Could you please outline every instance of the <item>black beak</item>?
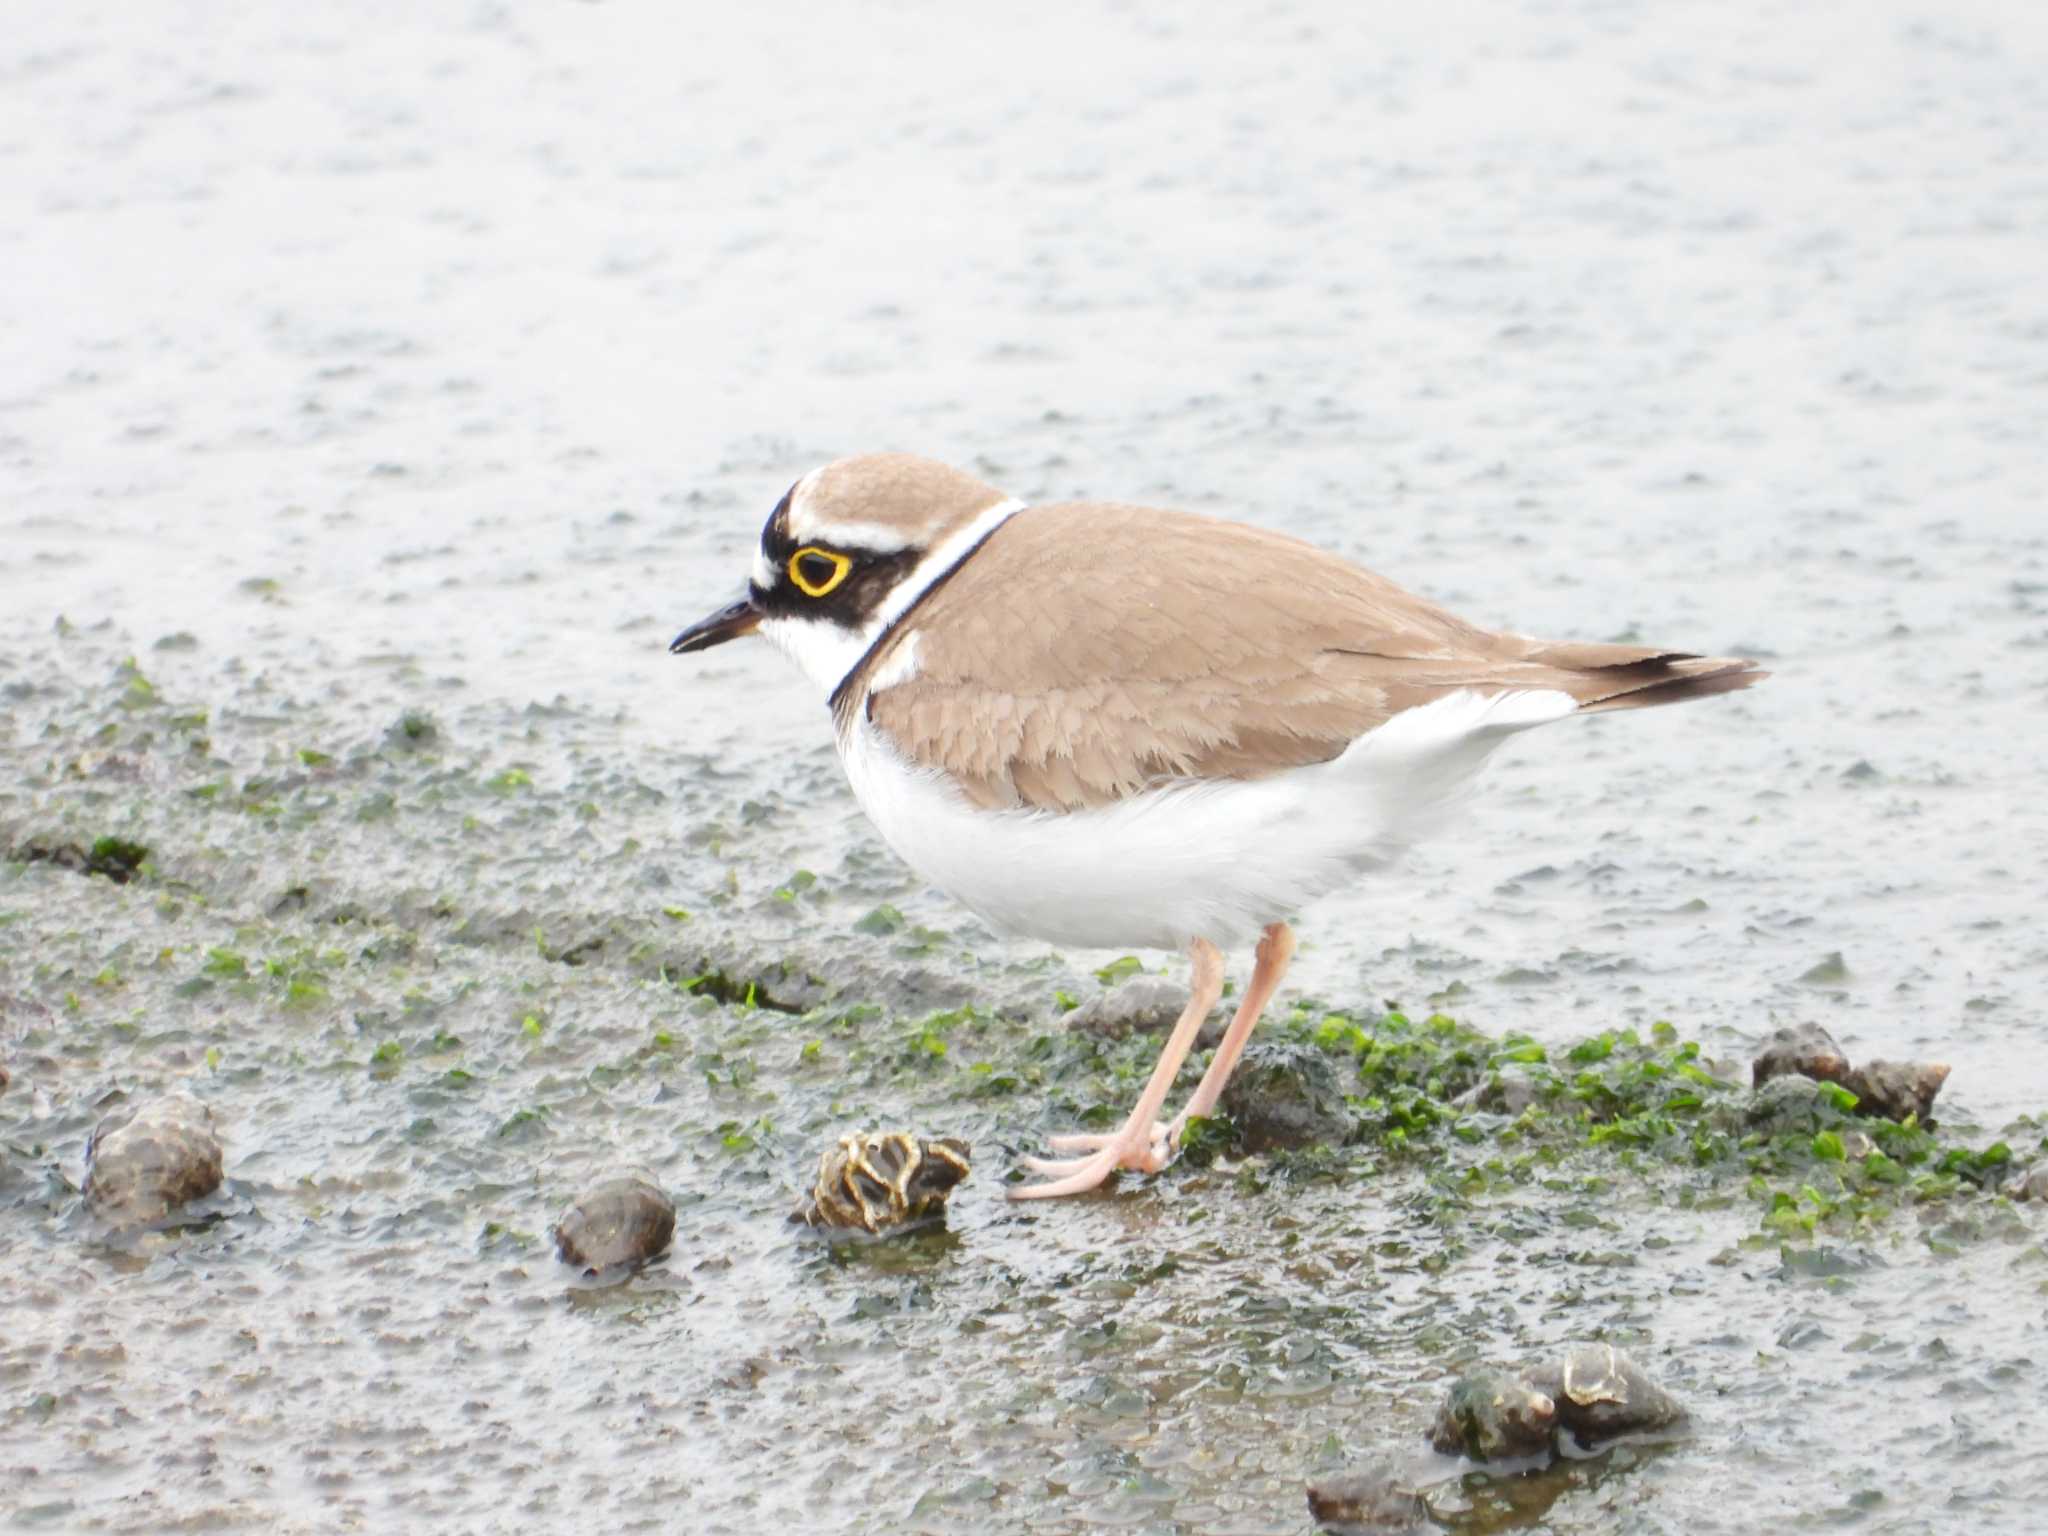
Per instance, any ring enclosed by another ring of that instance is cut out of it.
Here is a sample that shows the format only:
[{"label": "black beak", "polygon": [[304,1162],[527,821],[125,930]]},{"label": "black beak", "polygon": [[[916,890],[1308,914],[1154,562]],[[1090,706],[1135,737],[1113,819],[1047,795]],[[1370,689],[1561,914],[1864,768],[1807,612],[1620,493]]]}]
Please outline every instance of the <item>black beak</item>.
[{"label": "black beak", "polygon": [[674,655],[699,651],[754,632],[758,628],[763,615],[753,602],[750,594],[743,594],[738,600],[685,628],[672,642],[669,648]]}]

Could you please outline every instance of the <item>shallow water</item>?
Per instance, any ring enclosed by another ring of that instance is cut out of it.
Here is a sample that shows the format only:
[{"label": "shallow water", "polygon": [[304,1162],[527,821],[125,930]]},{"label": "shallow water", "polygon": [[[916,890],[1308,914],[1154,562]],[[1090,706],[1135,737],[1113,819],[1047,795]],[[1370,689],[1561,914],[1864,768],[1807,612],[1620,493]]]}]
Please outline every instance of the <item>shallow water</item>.
[{"label": "shallow water", "polygon": [[[1140,498],[1273,523],[1341,548],[1484,623],[1768,656],[1777,677],[1741,698],[1539,732],[1503,753],[1466,823],[1388,881],[1310,911],[1286,997],[1428,1005],[1554,1043],[1663,1018],[1733,1059],[1776,1021],[1817,1019],[1858,1055],[1949,1059],[1943,1119],[1978,1142],[2047,1105],[2040,773],[2048,699],[2048,321],[2038,279],[2048,218],[2048,24],[2008,8],[1466,6],[1400,15],[1286,4],[1234,23],[907,7],[752,21],[735,14],[356,5],[324,15],[82,4],[15,20],[0,43],[0,848],[121,833],[153,850],[134,884],[0,863],[1,1434],[15,1451],[7,1517],[56,1529],[657,1527],[1302,1532],[1302,1482],[1356,1455],[1416,1445],[1451,1364],[1593,1332],[1627,1343],[1696,1409],[1688,1440],[1565,1487],[1528,1520],[1551,1530],[2031,1529],[2044,1497],[2039,1209],[1952,1243],[1910,1211],[1819,1276],[1752,1243],[1757,1211],[1738,1196],[1690,1206],[1639,1169],[1613,1192],[1521,1186],[1446,1228],[1413,1169],[1335,1185],[1184,1170],[1096,1199],[1018,1211],[1000,1198],[1011,1157],[1091,1103],[1057,1043],[1053,998],[1110,957],[999,944],[892,864],[846,796],[817,700],[762,647],[673,661],[663,644],[736,582],[763,516],[794,475],[835,453],[900,445],[973,466],[1019,496]],[[230,1184],[189,1231],[108,1239],[69,1196],[99,1103],[188,1083],[225,1122]],[[818,1147],[847,1125],[906,1123],[977,1144],[948,1232],[850,1251],[799,1239],[781,1222]],[[682,1204],[672,1258],[618,1287],[565,1279],[543,1229],[586,1176],[647,1162]],[[919,1059],[917,1017],[972,1001],[1015,1022],[968,1021],[942,1060]],[[711,970],[757,982],[756,1009],[665,983]],[[438,722],[419,751],[385,745],[406,710]],[[885,901],[910,924],[884,940],[852,925]],[[875,1019],[779,1011],[876,1001]]]}]

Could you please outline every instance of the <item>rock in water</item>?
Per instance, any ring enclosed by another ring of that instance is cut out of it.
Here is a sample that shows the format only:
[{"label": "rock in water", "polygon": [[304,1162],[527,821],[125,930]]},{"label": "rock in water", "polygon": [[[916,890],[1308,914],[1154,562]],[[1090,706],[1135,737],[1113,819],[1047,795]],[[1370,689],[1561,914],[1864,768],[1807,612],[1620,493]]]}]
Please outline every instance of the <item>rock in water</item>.
[{"label": "rock in water", "polygon": [[1910,1114],[1925,1122],[1951,1068],[1944,1064],[1873,1062],[1854,1068],[1831,1036],[1815,1024],[1782,1027],[1767,1037],[1752,1064],[1752,1089],[1762,1090],[1766,1084],[1783,1078],[1798,1077],[1836,1083],[1857,1096],[1856,1113],[1904,1121]]},{"label": "rock in water", "polygon": [[1561,1361],[1529,1371],[1526,1384],[1554,1401],[1559,1422],[1588,1445],[1626,1433],[1667,1427],[1685,1416],[1681,1404],[1645,1374],[1628,1355],[1608,1344],[1583,1344],[1570,1347]]},{"label": "rock in water", "polygon": [[[1162,1033],[1172,1028],[1188,1004],[1190,988],[1162,976],[1138,975],[1111,989],[1097,994],[1064,1017],[1067,1030],[1090,1033],[1118,1040],[1132,1033]],[[1196,1049],[1213,1048],[1226,1028],[1226,1016],[1218,1010],[1205,1020],[1197,1035]]]},{"label": "rock in water", "polygon": [[1902,1121],[1910,1115],[1927,1122],[1935,1099],[1950,1073],[1948,1064],[1903,1063],[1876,1060],[1852,1070],[1842,1084],[1858,1096],[1857,1112]]},{"label": "rock in water", "polygon": [[1353,1125],[1328,1055],[1312,1047],[1286,1043],[1254,1043],[1244,1053],[1217,1106],[1230,1119],[1244,1148],[1254,1152],[1344,1142]]},{"label": "rock in water", "polygon": [[1537,1079],[1517,1064],[1494,1070],[1451,1101],[1458,1107],[1517,1117],[1533,1105],[1540,1104],[1558,1090],[1555,1080]]},{"label": "rock in water", "polygon": [[216,1190],[223,1180],[223,1150],[208,1108],[188,1093],[177,1092],[138,1107],[132,1114],[109,1116],[94,1131],[87,1147],[86,1199],[105,1215],[128,1221],[157,1221],[174,1208]]},{"label": "rock in water", "polygon": [[921,1139],[902,1131],[846,1135],[822,1155],[812,1190],[789,1219],[809,1225],[880,1234],[941,1216],[951,1191],[969,1174],[971,1147],[957,1138]]},{"label": "rock in water", "polygon": [[588,1271],[601,1271],[617,1265],[642,1263],[663,1253],[671,1243],[675,1223],[675,1206],[647,1173],[631,1170],[590,1186],[565,1209],[552,1231],[561,1260]]},{"label": "rock in water", "polygon": [[1307,1498],[1311,1516],[1319,1525],[1342,1536],[1368,1532],[1410,1531],[1423,1527],[1429,1510],[1419,1490],[1407,1484],[1392,1463],[1377,1464],[1321,1480],[1307,1487]]},{"label": "rock in water", "polygon": [[1822,1107],[1817,1096],[1818,1082],[1801,1074],[1792,1073],[1771,1078],[1739,1107],[1743,1124],[1770,1135],[1789,1133],[1808,1134],[1825,1126],[1836,1112]]},{"label": "rock in water", "polygon": [[1431,1444],[1440,1452],[1483,1460],[1511,1458],[1550,1450],[1558,1420],[1557,1402],[1522,1378],[1505,1371],[1485,1370],[1462,1377],[1453,1384],[1431,1430]]},{"label": "rock in water", "polygon": [[2007,1196],[2014,1200],[2048,1201],[2048,1162],[2036,1166],[2020,1175],[2006,1190]]},{"label": "rock in water", "polygon": [[1845,1082],[1850,1070],[1849,1059],[1825,1029],[1810,1023],[1780,1027],[1766,1038],[1752,1064],[1752,1088],[1760,1088],[1773,1078],[1795,1074],[1818,1081]]},{"label": "rock in water", "polygon": [[1553,1449],[1553,1431],[1565,1427],[1587,1446],[1627,1433],[1668,1427],[1684,1417],[1683,1407],[1620,1350],[1603,1343],[1569,1345],[1562,1356],[1517,1374],[1494,1370],[1477,1372],[1455,1382],[1431,1430],[1431,1442],[1438,1451],[1484,1460],[1517,1457]]}]

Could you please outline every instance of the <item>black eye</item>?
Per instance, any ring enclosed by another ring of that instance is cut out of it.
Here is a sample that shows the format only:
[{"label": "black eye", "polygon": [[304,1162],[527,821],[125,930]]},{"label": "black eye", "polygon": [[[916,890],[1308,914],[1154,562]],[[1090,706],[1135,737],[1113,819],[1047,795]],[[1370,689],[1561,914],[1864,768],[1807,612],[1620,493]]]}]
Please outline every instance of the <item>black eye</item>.
[{"label": "black eye", "polygon": [[787,569],[793,584],[808,596],[822,598],[837,588],[849,574],[852,562],[848,556],[806,545],[790,557]]}]

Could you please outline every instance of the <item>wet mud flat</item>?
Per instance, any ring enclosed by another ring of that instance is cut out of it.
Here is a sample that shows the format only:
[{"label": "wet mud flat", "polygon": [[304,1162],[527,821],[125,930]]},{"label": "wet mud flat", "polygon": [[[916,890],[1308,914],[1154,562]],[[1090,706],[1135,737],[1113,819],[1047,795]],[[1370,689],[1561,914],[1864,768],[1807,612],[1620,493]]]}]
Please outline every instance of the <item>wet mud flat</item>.
[{"label": "wet mud flat", "polygon": [[[2048,1206],[2005,1193],[2048,1150],[2037,1114],[1980,1125],[1942,1100],[1934,1127],[1859,1116],[1838,1083],[1751,1091],[1747,1061],[1701,1050],[1681,1017],[1640,1029],[1594,1004],[1545,1032],[1373,994],[1285,998],[1260,1033],[1268,1089],[1304,1084],[1313,1116],[1250,1105],[1205,1126],[1174,1169],[1095,1198],[1020,1208],[1003,1198],[1014,1157],[1050,1133],[1118,1118],[1157,1047],[1143,1031],[1068,1028],[1068,1015],[1131,979],[1139,959],[1098,968],[904,915],[932,910],[872,841],[820,839],[816,808],[834,794],[830,752],[792,758],[780,782],[697,758],[636,755],[619,718],[567,704],[521,709],[445,686],[404,660],[290,684],[189,642],[66,625],[8,657],[0,774],[0,1259],[10,1295],[0,1346],[0,1428],[17,1451],[7,1522],[67,1530],[376,1528],[399,1518],[494,1530],[573,1520],[631,1529],[1310,1531],[1305,1487],[1387,1457],[1428,1488],[1428,1524],[1458,1530],[2031,1528],[2041,1508]],[[1621,1347],[1686,1408],[1683,1424],[1549,1462],[1482,1466],[1428,1449],[1430,1423],[1454,1378],[1591,1340]],[[899,1125],[975,1148],[943,1221],[894,1238],[843,1240],[787,1221],[836,1137]],[[83,1198],[85,1143],[102,1118],[175,1091],[203,1104],[225,1149],[222,1186],[152,1222],[115,1223]],[[672,1244],[646,1265],[591,1276],[557,1258],[549,1225],[578,1191],[622,1164],[644,1168],[675,1206]]]}]

